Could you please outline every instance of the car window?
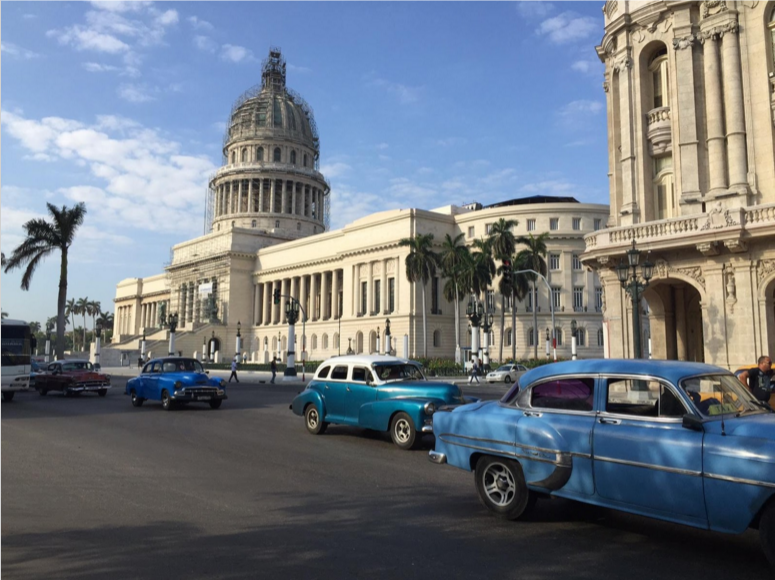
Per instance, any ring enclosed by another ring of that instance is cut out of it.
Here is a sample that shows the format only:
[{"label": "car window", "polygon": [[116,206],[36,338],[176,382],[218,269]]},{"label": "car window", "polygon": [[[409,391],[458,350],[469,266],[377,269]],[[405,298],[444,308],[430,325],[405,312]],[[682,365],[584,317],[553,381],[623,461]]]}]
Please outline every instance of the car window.
[{"label": "car window", "polygon": [[151,370],[152,364],[153,363],[147,363],[143,369],[142,373],[145,374],[152,372]]},{"label": "car window", "polygon": [[592,411],[593,405],[594,379],[590,378],[579,379],[575,378],[570,378],[549,381],[533,387],[531,394],[531,406],[543,408],[584,411]]},{"label": "car window", "polygon": [[331,374],[331,379],[346,380],[347,378],[348,367],[340,365],[335,367],[334,368]]},{"label": "car window", "polygon": [[606,411],[612,413],[645,417],[681,417],[686,411],[683,405],[671,389],[661,382],[651,379],[608,379],[607,386]]},{"label": "car window", "polygon": [[160,373],[161,371],[161,363],[157,361],[153,363],[151,369],[150,373]]},{"label": "car window", "polygon": [[184,370],[182,366],[180,369],[175,361],[165,361],[162,366],[162,372],[166,373],[177,372]]},{"label": "car window", "polygon": [[58,367],[58,365],[56,364],[50,364],[47,368],[48,371],[51,372],[55,371]]},{"label": "car window", "polygon": [[330,366],[324,366],[323,368],[318,371],[317,379],[322,379],[327,378],[331,368]]},{"label": "car window", "polygon": [[690,398],[693,405],[703,417],[715,417],[729,413],[738,415],[750,413],[767,412],[756,400],[748,389],[733,375],[721,374],[690,378],[682,381],[681,386]]},{"label": "car window", "polygon": [[517,365],[517,370],[520,371],[527,371],[527,368],[525,366],[521,365]]},{"label": "car window", "polygon": [[512,365],[504,365],[499,367],[498,367],[497,371],[500,372],[507,372],[513,369]]},{"label": "car window", "polygon": [[352,381],[362,382],[366,383],[367,379],[371,381],[372,377],[370,370],[362,367],[354,367],[352,374]]}]

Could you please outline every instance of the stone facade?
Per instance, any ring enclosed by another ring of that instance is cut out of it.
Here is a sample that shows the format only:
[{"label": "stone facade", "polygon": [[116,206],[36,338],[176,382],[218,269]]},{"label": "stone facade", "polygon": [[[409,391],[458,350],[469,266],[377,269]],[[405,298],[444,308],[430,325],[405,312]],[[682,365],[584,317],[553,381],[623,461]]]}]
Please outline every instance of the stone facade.
[{"label": "stone facade", "polygon": [[775,352],[775,116],[775,72],[773,49],[775,3],[771,2],[623,2],[609,1],[604,5],[605,33],[597,52],[605,64],[611,212],[607,229],[587,235],[583,262],[597,271],[606,291],[604,323],[609,340],[606,355],[625,358],[633,355],[632,303],[620,286],[615,268],[635,240],[642,257],[655,265],[653,278],[644,293],[642,307],[648,314],[652,352],[655,358],[703,361],[734,369],[755,362],[758,355]]}]

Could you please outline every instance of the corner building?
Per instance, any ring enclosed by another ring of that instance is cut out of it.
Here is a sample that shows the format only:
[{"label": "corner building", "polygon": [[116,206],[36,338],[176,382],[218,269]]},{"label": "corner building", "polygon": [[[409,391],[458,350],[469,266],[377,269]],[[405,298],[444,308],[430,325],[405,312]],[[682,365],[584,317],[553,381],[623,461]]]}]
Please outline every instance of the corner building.
[{"label": "corner building", "polygon": [[610,207],[609,228],[587,235],[583,262],[597,270],[604,288],[604,322],[609,338],[606,355],[629,358],[633,353],[632,300],[622,291],[615,269],[635,240],[645,259],[655,264],[653,280],[642,296],[651,331],[643,330],[642,345],[651,340],[653,357],[706,362],[732,368],[755,363],[760,354],[775,354],[775,73],[775,4],[771,2],[608,1],[604,4],[605,32],[597,53],[605,67],[608,135]]},{"label": "corner building", "polygon": [[[115,349],[137,352],[143,334],[151,354],[167,352],[168,330],[159,326],[162,315],[179,314],[176,348],[188,356],[219,353],[223,359],[235,356],[238,327],[243,349],[252,361],[267,362],[275,355],[285,361],[289,349],[283,299],[278,306],[272,301],[274,291],[297,298],[306,312],[306,351],[308,360],[319,360],[352,350],[361,354],[385,350],[385,320],[390,319],[394,350],[398,355],[415,357],[423,355],[422,287],[408,282],[405,275],[406,248],[398,246],[399,239],[432,232],[438,250],[446,235],[465,234],[466,244],[488,234],[490,225],[502,217],[516,220],[515,236],[550,231],[548,263],[552,290],[537,288],[538,330],[533,332],[532,297],[516,304],[517,326],[512,330],[510,306],[490,291],[486,299],[496,319],[490,335],[489,355],[497,361],[502,338],[504,358],[510,358],[512,340],[516,340],[517,357],[532,356],[534,339],[539,341],[539,356],[544,357],[544,335],[551,325],[549,299],[555,305],[559,356],[570,356],[570,323],[575,320],[579,329],[579,356],[602,356],[602,290],[596,275],[581,265],[584,235],[605,224],[608,206],[577,203],[575,199],[541,197],[513,200],[485,207],[475,203],[462,207],[451,205],[432,210],[400,209],[372,214],[332,232],[328,226],[329,185],[318,170],[320,144],[311,107],[285,85],[285,63],[279,51],[272,49],[263,65],[262,84],[241,96],[233,107],[223,149],[223,164],[210,181],[207,214],[208,234],[173,246],[172,259],[161,275],[123,280],[116,287]],[[454,305],[443,300],[444,280],[437,277],[426,286],[428,356],[453,358],[455,353]],[[471,346],[464,301],[460,306],[461,348]],[[296,350],[299,361],[302,329],[298,322]],[[506,314],[503,335],[500,326],[500,312]]]}]

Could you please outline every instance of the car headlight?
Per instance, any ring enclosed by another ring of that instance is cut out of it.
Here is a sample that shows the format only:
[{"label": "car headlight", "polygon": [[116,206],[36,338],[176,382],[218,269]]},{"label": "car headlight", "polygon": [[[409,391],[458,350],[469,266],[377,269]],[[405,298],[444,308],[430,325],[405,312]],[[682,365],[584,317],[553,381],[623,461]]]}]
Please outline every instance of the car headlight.
[{"label": "car headlight", "polygon": [[225,391],[223,389],[219,388],[216,392],[218,396],[220,396],[224,395]]},{"label": "car headlight", "polygon": [[426,414],[431,415],[435,412],[435,405],[434,403],[429,401],[424,406],[424,410]]},{"label": "car headlight", "polygon": [[225,380],[221,379],[219,384],[222,389],[225,388],[226,382]]}]

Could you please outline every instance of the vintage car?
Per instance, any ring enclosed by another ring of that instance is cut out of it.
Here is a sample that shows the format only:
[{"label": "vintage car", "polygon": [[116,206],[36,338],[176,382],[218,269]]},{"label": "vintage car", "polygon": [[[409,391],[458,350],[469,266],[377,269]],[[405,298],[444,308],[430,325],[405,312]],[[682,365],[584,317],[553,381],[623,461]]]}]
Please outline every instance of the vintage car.
[{"label": "vintage car", "polygon": [[732,373],[721,368],[698,363],[640,360],[583,360],[546,365],[529,371],[501,400],[435,410],[433,429],[437,441],[429,459],[438,464],[446,463],[473,472],[477,493],[484,506],[501,518],[517,519],[533,506],[537,497],[553,495],[720,532],[741,533],[750,527],[758,527],[765,553],[775,566],[775,411],[757,401]]},{"label": "vintage car", "polygon": [[169,411],[178,405],[193,402],[207,402],[212,409],[218,409],[226,397],[224,380],[215,378],[210,378],[198,360],[192,358],[176,357],[166,357],[151,360],[144,365],[140,375],[129,380],[126,385],[125,394],[130,396],[133,406],[140,407],[147,400],[161,400],[163,409]]},{"label": "vintage car", "polygon": [[487,383],[502,382],[510,385],[517,381],[527,370],[525,366],[517,364],[505,364],[490,372],[486,376]]},{"label": "vintage car", "polygon": [[322,363],[306,388],[295,397],[290,407],[295,414],[304,416],[306,427],[311,434],[322,434],[330,423],[360,427],[380,431],[389,431],[393,442],[402,449],[411,449],[419,443],[422,433],[432,432],[432,416],[439,405],[454,405],[477,399],[464,399],[460,388],[453,384],[428,381],[424,376],[418,363],[390,356],[370,355],[351,355],[332,358]]},{"label": "vintage car", "polygon": [[91,361],[76,359],[67,359],[49,363],[45,367],[45,372],[40,372],[34,375],[34,387],[42,397],[50,391],[61,391],[64,397],[79,394],[83,392],[97,392],[99,396],[104,397],[111,386],[110,376],[97,371]]}]

